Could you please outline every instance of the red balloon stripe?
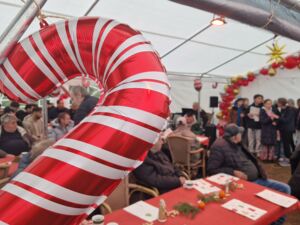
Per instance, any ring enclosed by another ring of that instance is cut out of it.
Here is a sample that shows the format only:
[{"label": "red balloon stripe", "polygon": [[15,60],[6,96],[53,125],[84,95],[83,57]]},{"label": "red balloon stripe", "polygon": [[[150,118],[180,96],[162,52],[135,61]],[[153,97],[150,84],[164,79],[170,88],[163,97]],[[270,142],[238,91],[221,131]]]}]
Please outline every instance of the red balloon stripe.
[{"label": "red balloon stripe", "polygon": [[77,224],[103,202],[118,184],[128,173],[141,164],[149,149],[157,138],[160,131],[166,124],[166,118],[169,113],[169,85],[164,68],[152,47],[138,32],[125,25],[112,20],[87,17],[63,22],[47,27],[25,39],[17,45],[0,68],[1,91],[15,101],[24,102],[33,102],[50,93],[65,82],[77,76],[84,74],[95,80],[104,93],[102,105],[97,108],[67,135],[45,151],[41,156],[0,191],[0,224],[19,225],[29,224],[34,225],[48,225]]}]

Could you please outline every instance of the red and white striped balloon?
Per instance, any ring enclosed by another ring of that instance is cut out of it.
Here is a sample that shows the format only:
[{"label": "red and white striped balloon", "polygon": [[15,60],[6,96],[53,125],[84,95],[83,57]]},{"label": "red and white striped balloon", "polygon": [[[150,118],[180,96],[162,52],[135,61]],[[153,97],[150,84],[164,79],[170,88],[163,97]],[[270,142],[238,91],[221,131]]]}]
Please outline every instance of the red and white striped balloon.
[{"label": "red and white striped balloon", "polygon": [[145,40],[140,33],[125,25],[112,20],[97,18],[86,17],[62,22],[52,25],[33,34],[18,44],[0,68],[1,84],[1,92],[6,94],[11,99],[22,102],[33,102],[47,95],[67,81],[76,76],[87,75],[103,86],[105,94],[102,104],[98,107],[66,136],[48,149],[23,172],[0,190],[0,224],[19,225],[50,225],[77,224],[103,202],[118,184],[128,173],[141,164],[144,158],[166,123],[166,118],[169,112],[169,92],[170,88],[164,69],[150,43]]}]

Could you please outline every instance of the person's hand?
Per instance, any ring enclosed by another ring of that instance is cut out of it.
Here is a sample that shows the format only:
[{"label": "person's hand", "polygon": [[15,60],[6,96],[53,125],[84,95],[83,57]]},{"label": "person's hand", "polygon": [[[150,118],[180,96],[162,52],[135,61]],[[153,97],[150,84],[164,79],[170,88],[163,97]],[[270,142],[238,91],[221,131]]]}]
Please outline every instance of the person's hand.
[{"label": "person's hand", "polygon": [[179,176],[179,179],[182,186],[186,181],[186,178],[181,176],[180,178]]},{"label": "person's hand", "polygon": [[244,173],[240,171],[236,170],[235,169],[233,173],[234,175],[235,176],[241,179],[246,180],[248,179],[247,175]]}]

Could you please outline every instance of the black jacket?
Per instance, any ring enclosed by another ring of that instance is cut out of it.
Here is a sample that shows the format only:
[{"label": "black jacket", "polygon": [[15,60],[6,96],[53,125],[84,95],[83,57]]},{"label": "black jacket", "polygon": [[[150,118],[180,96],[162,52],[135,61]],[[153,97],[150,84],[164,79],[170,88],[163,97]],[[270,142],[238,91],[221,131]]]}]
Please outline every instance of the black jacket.
[{"label": "black jacket", "polygon": [[273,122],[277,123],[277,121],[276,120],[272,120],[267,114],[265,110],[262,107],[260,114],[260,122],[262,127],[261,134],[261,143],[264,145],[275,145],[276,143],[276,139],[277,135],[276,132],[277,124],[273,126]]},{"label": "black jacket", "polygon": [[245,113],[247,128],[256,129],[261,129],[261,125],[259,121],[257,122],[253,119],[251,119],[248,115],[250,112],[251,107],[255,107],[261,109],[263,105],[262,104],[258,106],[255,106],[254,102],[253,104],[252,104],[246,109]]},{"label": "black jacket", "polygon": [[295,127],[296,113],[294,109],[288,106],[286,108],[281,110],[280,114],[279,123],[279,130],[282,132],[293,132],[295,131]]},{"label": "black jacket", "polygon": [[143,164],[133,171],[133,173],[138,182],[144,185],[149,186],[156,187],[159,191],[161,193],[167,192],[173,189],[182,186],[179,179],[180,171],[175,168],[167,156],[161,150],[153,154],[150,150]]},{"label": "black jacket", "polygon": [[299,130],[300,130],[300,108],[297,109],[296,123],[296,129]]},{"label": "black jacket", "polygon": [[290,179],[288,184],[289,184],[291,188],[292,194],[293,195],[299,199],[300,199],[300,144],[299,144],[296,149],[294,153],[292,155],[290,160],[291,164],[292,177]]},{"label": "black jacket", "polygon": [[[212,145],[210,155],[208,159],[207,167],[207,171],[208,175],[212,175],[220,173],[224,173],[228,174],[233,175],[234,170],[238,170],[241,171],[242,166],[238,156],[237,151],[239,151],[239,145],[235,144],[224,138],[220,138],[215,141],[216,142]],[[253,162],[257,169],[259,178],[267,179],[267,177],[265,172],[263,168],[259,164],[257,160],[245,147],[241,146],[242,151],[246,154],[247,158]]]},{"label": "black jacket", "polygon": [[78,109],[75,113],[74,116],[74,124],[76,125],[82,120],[93,110],[96,105],[98,101],[99,100],[95,97],[91,96],[86,96],[82,103],[80,105]]}]

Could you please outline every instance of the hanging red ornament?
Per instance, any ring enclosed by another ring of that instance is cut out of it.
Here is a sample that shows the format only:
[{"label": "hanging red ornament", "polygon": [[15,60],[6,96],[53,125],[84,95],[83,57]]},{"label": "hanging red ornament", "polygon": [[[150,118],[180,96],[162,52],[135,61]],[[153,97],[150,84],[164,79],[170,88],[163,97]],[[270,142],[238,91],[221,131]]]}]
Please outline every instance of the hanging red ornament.
[{"label": "hanging red ornament", "polygon": [[218,82],[216,82],[212,84],[212,88],[215,89],[218,87]]},{"label": "hanging red ornament", "polygon": [[242,86],[248,86],[249,81],[247,80],[249,79],[243,79]]},{"label": "hanging red ornament", "polygon": [[260,74],[264,75],[268,75],[268,69],[264,68],[260,70]]},{"label": "hanging red ornament", "polygon": [[274,62],[274,63],[271,64],[271,66],[274,70],[275,69],[279,68],[281,64],[279,63]]},{"label": "hanging red ornament", "polygon": [[297,58],[293,56],[288,56],[285,60],[283,64],[285,68],[290,69],[291,69],[295,68],[298,64]]},{"label": "hanging red ornament", "polygon": [[251,73],[248,73],[247,77],[249,82],[251,82],[255,80],[255,76],[254,73],[250,72]]},{"label": "hanging red ornament", "polygon": [[195,79],[194,82],[194,87],[196,91],[200,92],[202,88],[202,84],[201,79]]}]

